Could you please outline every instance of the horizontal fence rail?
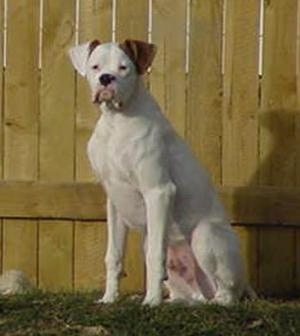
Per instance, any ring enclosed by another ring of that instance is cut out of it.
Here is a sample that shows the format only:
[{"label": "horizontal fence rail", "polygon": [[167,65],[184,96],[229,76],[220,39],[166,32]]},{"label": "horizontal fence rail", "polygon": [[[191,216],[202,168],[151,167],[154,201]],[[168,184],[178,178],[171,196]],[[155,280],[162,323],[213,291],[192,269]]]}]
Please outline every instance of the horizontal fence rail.
[{"label": "horizontal fence rail", "polygon": [[[12,181],[14,182],[0,182],[0,218],[53,219],[60,219],[90,221],[101,221],[106,220],[106,210],[105,195],[100,185],[95,183],[85,183],[81,182],[73,183],[59,183]],[[241,225],[289,225],[300,226],[300,189],[292,188],[262,187],[225,187],[218,188],[221,198],[228,212],[231,222]]]}]

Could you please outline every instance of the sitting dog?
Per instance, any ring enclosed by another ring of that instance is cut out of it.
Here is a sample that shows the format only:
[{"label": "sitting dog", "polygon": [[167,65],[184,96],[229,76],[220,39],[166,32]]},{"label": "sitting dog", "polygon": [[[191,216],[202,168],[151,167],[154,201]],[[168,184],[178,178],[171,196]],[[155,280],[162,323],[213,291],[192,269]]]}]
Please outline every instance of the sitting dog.
[{"label": "sitting dog", "polygon": [[82,76],[86,77],[91,89],[93,103],[101,106],[102,114],[88,143],[88,156],[94,172],[102,183],[107,194],[107,209],[108,243],[105,260],[106,268],[106,288],[103,298],[98,302],[111,303],[118,297],[118,279],[122,270],[122,260],[125,236],[128,227],[139,228],[144,234],[144,244],[146,264],[146,295],[143,304],[156,305],[162,301],[162,284],[164,279],[170,293],[170,300],[180,299],[190,301],[210,301],[222,304],[229,304],[241,298],[249,290],[245,277],[238,239],[231,227],[216,193],[205,170],[197,161],[185,142],[176,133],[143,83],[142,76],[150,66],[156,53],[155,45],[140,41],[127,39],[122,43],[101,43],[96,40],[70,48],[69,54],[74,67]]}]

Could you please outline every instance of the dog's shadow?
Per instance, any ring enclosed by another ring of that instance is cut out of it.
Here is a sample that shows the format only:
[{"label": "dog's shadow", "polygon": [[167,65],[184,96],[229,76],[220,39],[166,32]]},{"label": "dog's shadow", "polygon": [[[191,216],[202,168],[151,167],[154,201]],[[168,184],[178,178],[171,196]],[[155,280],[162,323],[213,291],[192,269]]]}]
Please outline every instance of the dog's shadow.
[{"label": "dog's shadow", "polygon": [[[273,225],[268,225],[268,223],[260,223],[264,225],[250,225],[240,229],[240,233],[243,243],[244,253],[246,257],[247,272],[252,286],[259,292],[267,295],[290,294],[296,289],[295,285],[294,274],[296,274],[296,255],[294,255],[294,260],[291,256],[296,250],[296,240],[292,232],[293,228],[277,228]],[[247,184],[251,189],[257,186],[294,187],[297,185],[297,159],[300,153],[297,145],[299,122],[299,111],[282,109],[276,110],[260,111],[258,119],[258,161],[257,168],[249,180]],[[245,194],[237,190],[234,196],[234,207],[233,211],[238,218],[243,218],[243,209],[240,205],[243,201]],[[284,256],[278,260],[278,251],[287,247],[289,249],[288,253],[283,252]],[[283,270],[281,262],[285,264],[284,268],[290,274],[280,274]],[[264,209],[264,211],[272,211],[272,209]],[[279,280],[285,277],[285,280]],[[288,276],[292,278],[287,280]]]}]

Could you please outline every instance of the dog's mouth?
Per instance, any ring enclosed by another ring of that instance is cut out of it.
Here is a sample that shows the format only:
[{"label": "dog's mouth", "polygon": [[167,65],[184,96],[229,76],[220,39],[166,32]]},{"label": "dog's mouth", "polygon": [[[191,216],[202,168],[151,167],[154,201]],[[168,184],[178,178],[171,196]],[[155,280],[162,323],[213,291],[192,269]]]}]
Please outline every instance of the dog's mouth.
[{"label": "dog's mouth", "polygon": [[99,105],[105,102],[108,106],[118,110],[122,108],[123,104],[122,102],[117,99],[116,95],[114,90],[108,88],[104,88],[99,90],[94,94],[93,99],[93,103],[95,104],[99,104]]}]

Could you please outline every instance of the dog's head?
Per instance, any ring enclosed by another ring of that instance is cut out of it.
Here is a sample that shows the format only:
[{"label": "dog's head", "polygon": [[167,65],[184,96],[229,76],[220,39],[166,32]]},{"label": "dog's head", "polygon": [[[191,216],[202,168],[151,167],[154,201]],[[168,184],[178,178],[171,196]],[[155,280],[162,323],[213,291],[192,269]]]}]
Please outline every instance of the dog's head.
[{"label": "dog's head", "polygon": [[114,109],[121,109],[130,99],[134,93],[139,76],[144,74],[150,66],[156,53],[156,49],[155,45],[140,41],[127,39],[122,44],[112,43],[101,43],[97,40],[91,41],[74,47],[70,49],[69,53],[72,63],[79,74],[86,77],[90,85],[92,92],[92,99],[94,103],[99,104],[104,102]]}]

